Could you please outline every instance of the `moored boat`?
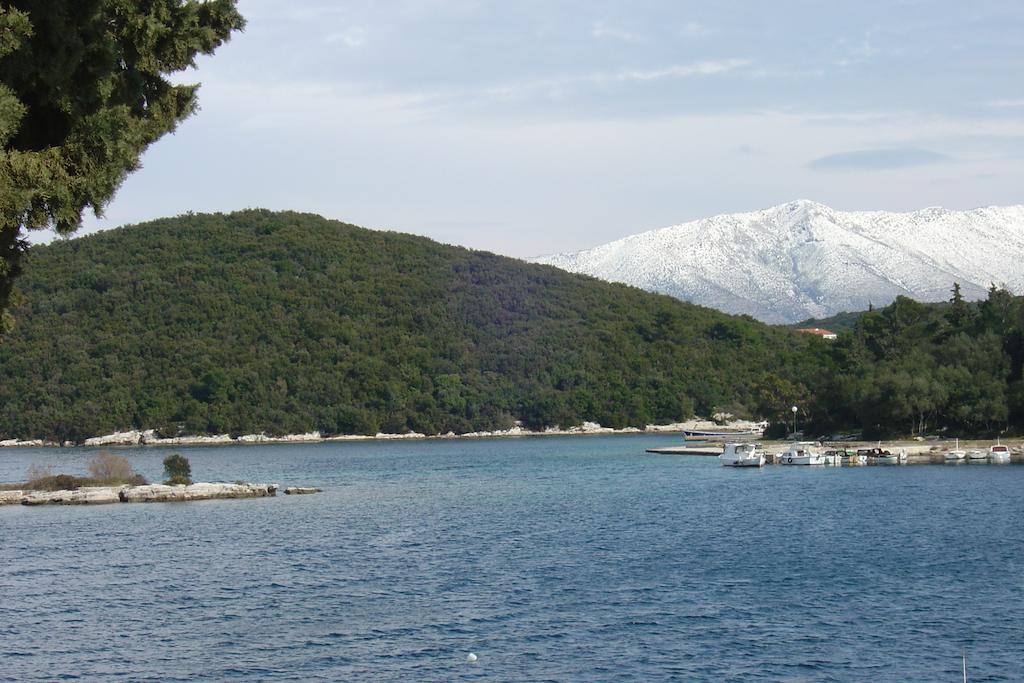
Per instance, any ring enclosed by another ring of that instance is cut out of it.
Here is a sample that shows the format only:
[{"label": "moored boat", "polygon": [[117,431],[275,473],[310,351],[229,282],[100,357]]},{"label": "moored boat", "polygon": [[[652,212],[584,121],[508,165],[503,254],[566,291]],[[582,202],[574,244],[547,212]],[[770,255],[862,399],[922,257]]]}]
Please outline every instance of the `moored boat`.
[{"label": "moored boat", "polygon": [[822,455],[825,465],[840,466],[855,466],[867,464],[866,456],[859,455],[857,451],[850,449],[830,449],[824,451]]},{"label": "moored boat", "polygon": [[988,455],[990,462],[997,463],[1009,463],[1011,458],[1011,454],[1008,447],[997,443],[989,448]]},{"label": "moored boat", "polygon": [[788,450],[779,456],[779,463],[785,465],[821,465],[825,464],[824,456],[819,452],[813,448],[814,443],[808,442],[802,442],[800,443],[792,444]]},{"label": "moored boat", "polygon": [[955,448],[953,450],[947,451],[944,457],[946,461],[959,461],[965,459],[967,452],[959,448],[959,442],[957,437],[955,444]]},{"label": "moored boat", "polygon": [[842,450],[841,464],[852,466],[861,466],[867,464],[867,457],[858,453],[856,450],[851,449]]},{"label": "moored boat", "polygon": [[879,447],[858,450],[858,455],[865,455],[868,464],[880,465],[883,464],[898,464],[905,463],[907,458],[906,453],[904,449],[896,449],[892,451]]},{"label": "moored boat", "polygon": [[758,444],[750,443],[726,443],[723,452],[719,457],[722,466],[743,467],[762,467],[765,463],[765,457]]},{"label": "moored boat", "polygon": [[836,466],[842,465],[842,462],[845,452],[844,450],[829,449],[822,453],[823,464],[827,465]]},{"label": "moored boat", "polygon": [[981,449],[972,449],[967,451],[966,455],[966,459],[970,461],[982,461],[987,460],[988,454],[985,450]]}]

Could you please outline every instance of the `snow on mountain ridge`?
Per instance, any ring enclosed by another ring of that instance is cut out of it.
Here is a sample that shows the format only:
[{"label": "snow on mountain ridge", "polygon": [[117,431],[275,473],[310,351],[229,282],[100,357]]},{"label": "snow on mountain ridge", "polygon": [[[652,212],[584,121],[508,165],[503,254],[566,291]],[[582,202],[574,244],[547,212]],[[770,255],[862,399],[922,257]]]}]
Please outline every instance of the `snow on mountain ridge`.
[{"label": "snow on mountain ridge", "polygon": [[878,211],[842,212],[809,200],[798,200],[759,211],[721,215],[637,234],[586,250],[534,259],[569,270],[636,286],[733,313],[745,313],[768,322],[790,322],[886,304],[900,294],[927,301],[948,300],[953,282],[959,282],[966,298],[982,298],[991,282],[1024,294],[1024,269],[1017,266],[1024,257],[1024,205],[956,211],[933,207],[905,213]]}]

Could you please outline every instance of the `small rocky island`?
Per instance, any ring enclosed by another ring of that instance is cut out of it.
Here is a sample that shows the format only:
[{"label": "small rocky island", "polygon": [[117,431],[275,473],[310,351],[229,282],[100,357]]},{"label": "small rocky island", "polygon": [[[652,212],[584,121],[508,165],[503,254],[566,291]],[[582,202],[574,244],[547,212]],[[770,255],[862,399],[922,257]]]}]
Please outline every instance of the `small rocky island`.
[{"label": "small rocky island", "polygon": [[[163,461],[168,480],[162,484],[151,484],[134,471],[126,458],[102,452],[88,464],[91,477],[77,477],[63,474],[55,475],[47,468],[32,468],[27,482],[22,486],[6,485],[0,489],[0,506],[17,504],[29,506],[56,505],[96,505],[122,503],[181,502],[202,500],[275,497],[279,488],[278,484],[234,482],[192,482],[190,465],[187,459],[179,455],[171,455]],[[285,489],[286,494],[310,494],[320,492],[320,488],[292,486]]]},{"label": "small rocky island", "polygon": [[215,499],[248,498],[275,496],[278,489],[277,484],[247,483],[212,483],[199,482],[186,485],[149,484],[137,486],[84,486],[77,488],[52,491],[26,490],[0,491],[0,505],[19,504],[30,506],[47,505],[90,505],[120,503],[175,502]]}]

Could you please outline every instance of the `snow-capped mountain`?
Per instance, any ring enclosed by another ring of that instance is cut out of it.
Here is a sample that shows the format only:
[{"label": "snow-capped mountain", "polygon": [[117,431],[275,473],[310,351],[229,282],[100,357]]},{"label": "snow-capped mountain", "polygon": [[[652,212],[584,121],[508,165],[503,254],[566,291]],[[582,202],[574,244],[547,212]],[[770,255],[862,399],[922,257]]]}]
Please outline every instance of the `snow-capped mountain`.
[{"label": "snow-capped mountain", "polygon": [[912,212],[841,212],[805,199],[754,212],[722,215],[630,236],[589,250],[538,258],[534,261],[635,286],[732,313],[745,313],[767,322],[785,323],[888,304],[899,294],[923,301],[949,300],[953,282],[959,282],[966,299],[981,299],[992,283],[1024,294],[1024,206],[992,207],[963,211],[929,208]]}]

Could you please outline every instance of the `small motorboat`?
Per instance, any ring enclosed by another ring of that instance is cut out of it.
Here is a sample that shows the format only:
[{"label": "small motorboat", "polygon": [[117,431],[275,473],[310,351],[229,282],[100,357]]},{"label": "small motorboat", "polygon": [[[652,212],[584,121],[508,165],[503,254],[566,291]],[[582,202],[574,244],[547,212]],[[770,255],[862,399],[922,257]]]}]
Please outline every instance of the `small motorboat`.
[{"label": "small motorboat", "polygon": [[997,443],[997,444],[990,447],[988,451],[988,457],[991,463],[1009,463],[1011,459],[1010,449],[1006,446]]},{"label": "small motorboat", "polygon": [[857,451],[850,449],[831,449],[823,452],[824,465],[841,466],[855,466],[867,464],[866,456],[858,454]]},{"label": "small motorboat", "polygon": [[741,467],[762,467],[765,463],[765,456],[758,444],[750,443],[726,443],[723,452],[719,457],[722,466]]},{"label": "small motorboat", "polygon": [[843,459],[845,456],[845,450],[830,449],[822,452],[823,464],[834,466],[841,466],[843,463]]},{"label": "small motorboat", "polygon": [[854,466],[860,466],[868,464],[866,455],[861,455],[856,450],[848,449],[842,452],[841,462],[843,465]]},{"label": "small motorboat", "polygon": [[813,448],[814,442],[799,442],[801,443],[792,444],[788,450],[780,455],[778,462],[784,465],[821,465],[825,464],[824,456],[819,452]]},{"label": "small motorboat", "polygon": [[878,465],[885,464],[900,464],[906,462],[906,453],[904,449],[898,449],[891,451],[887,449],[883,449],[879,446],[871,449],[862,449],[858,451],[858,455],[865,455],[868,464]]},{"label": "small motorboat", "polygon": [[987,450],[979,449],[972,449],[967,451],[966,456],[967,460],[976,462],[983,461],[987,460],[988,456]]}]

